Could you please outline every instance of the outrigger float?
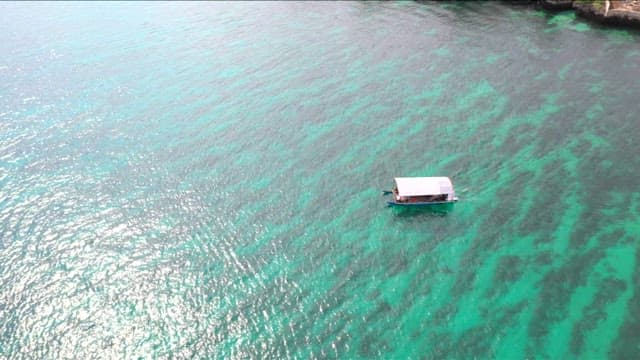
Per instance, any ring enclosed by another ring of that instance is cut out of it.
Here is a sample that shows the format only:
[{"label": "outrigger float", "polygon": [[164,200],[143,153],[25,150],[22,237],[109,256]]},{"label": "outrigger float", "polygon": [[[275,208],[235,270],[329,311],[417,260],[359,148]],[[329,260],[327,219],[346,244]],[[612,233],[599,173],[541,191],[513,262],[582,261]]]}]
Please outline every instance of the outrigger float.
[{"label": "outrigger float", "polygon": [[394,179],[395,183],[395,187],[390,191],[383,191],[384,195],[393,195],[393,200],[387,202],[391,206],[423,206],[454,203],[459,200],[455,195],[454,187],[451,181],[448,177],[400,177]]}]

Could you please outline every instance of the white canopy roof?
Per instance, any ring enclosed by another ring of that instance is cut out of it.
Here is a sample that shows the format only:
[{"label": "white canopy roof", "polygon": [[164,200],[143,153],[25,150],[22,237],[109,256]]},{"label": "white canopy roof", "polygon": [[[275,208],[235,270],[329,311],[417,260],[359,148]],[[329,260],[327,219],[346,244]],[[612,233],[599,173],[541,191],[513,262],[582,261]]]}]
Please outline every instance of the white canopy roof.
[{"label": "white canopy roof", "polygon": [[399,196],[424,196],[429,195],[454,194],[453,184],[448,177],[403,177],[394,179],[397,187]]}]

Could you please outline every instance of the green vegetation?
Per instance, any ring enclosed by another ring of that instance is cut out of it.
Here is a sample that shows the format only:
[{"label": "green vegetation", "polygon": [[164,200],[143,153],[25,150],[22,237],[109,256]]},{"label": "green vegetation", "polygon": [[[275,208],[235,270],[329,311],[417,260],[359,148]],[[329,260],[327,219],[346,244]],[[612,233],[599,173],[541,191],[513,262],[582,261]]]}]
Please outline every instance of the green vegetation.
[{"label": "green vegetation", "polygon": [[593,9],[598,10],[604,10],[605,6],[605,1],[607,0],[576,0],[572,2],[574,3],[572,4],[580,3],[586,5],[590,5]]},{"label": "green vegetation", "polygon": [[605,7],[605,0],[590,0],[587,2],[590,2],[593,8],[597,10],[603,10]]}]

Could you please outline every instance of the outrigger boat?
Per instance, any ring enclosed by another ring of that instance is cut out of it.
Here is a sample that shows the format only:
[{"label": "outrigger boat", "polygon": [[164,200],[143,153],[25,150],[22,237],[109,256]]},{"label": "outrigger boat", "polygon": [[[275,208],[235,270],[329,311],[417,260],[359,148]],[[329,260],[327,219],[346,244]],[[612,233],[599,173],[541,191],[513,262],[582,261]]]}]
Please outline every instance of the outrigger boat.
[{"label": "outrigger boat", "polygon": [[386,195],[393,194],[393,200],[388,202],[389,205],[396,206],[419,206],[455,203],[458,199],[455,194],[452,182],[448,177],[400,177],[394,179],[395,183],[393,190],[382,192]]}]

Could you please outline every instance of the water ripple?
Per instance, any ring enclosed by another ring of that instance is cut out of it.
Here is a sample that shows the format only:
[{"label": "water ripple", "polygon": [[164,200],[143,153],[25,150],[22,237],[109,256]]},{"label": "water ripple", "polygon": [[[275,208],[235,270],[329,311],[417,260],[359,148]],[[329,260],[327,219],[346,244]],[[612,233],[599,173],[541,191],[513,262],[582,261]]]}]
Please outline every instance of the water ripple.
[{"label": "water ripple", "polygon": [[[0,151],[0,358],[408,358],[637,357],[633,334],[637,333],[636,250],[633,240],[638,221],[636,120],[638,85],[627,80],[637,73],[635,31],[600,29],[566,13],[554,14],[496,3],[265,3],[147,4],[119,3],[107,9],[98,3],[48,4],[0,4],[0,16],[6,28],[0,37]],[[387,208],[379,192],[397,175],[450,175],[462,200],[449,211],[405,212]]]}]

